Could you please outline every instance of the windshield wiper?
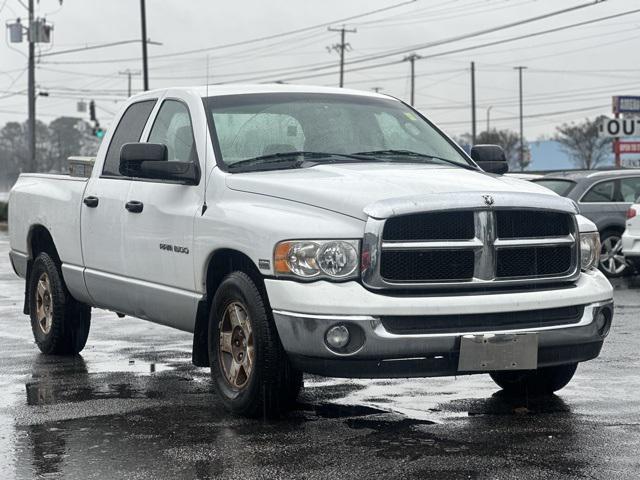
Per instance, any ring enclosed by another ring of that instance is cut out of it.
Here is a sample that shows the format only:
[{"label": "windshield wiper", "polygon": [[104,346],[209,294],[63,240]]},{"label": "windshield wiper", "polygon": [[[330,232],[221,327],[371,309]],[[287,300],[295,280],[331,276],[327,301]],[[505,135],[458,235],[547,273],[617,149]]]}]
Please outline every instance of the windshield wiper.
[{"label": "windshield wiper", "polygon": [[425,161],[430,161],[441,162],[472,170],[478,170],[471,165],[462,163],[452,160],[409,150],[397,149],[386,149],[384,150],[380,150],[357,152],[351,155],[361,156],[384,157],[394,156],[395,157],[402,156],[416,159],[422,162]]},{"label": "windshield wiper", "polygon": [[334,163],[348,161],[371,161],[375,160],[364,156],[361,157],[354,154],[346,154],[311,151],[292,151],[290,152],[281,152],[250,158],[233,163],[227,167],[231,170],[251,170],[281,168],[298,168],[302,166],[310,160],[314,163]]}]

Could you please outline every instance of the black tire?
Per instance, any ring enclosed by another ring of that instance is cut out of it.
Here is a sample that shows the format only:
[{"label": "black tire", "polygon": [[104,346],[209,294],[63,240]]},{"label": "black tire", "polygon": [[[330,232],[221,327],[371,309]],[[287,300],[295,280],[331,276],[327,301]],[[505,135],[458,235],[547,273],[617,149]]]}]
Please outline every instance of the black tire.
[{"label": "black tire", "polygon": [[[38,255],[33,264],[29,278],[28,293],[31,324],[35,342],[42,353],[57,355],[73,355],[79,353],[85,346],[90,328],[91,307],[77,301],[71,296],[66,287],[59,267],[49,254],[43,252]],[[42,302],[43,297],[47,299],[48,320],[40,315],[45,311]],[[39,284],[46,279],[44,294],[38,294]]]},{"label": "black tire", "polygon": [[605,230],[600,234],[601,242],[601,254],[599,268],[608,278],[617,278],[627,274],[629,270],[628,265],[621,251],[621,233],[614,230]]},{"label": "black tire", "polygon": [[[291,409],[302,386],[302,373],[292,367],[279,339],[275,325],[262,293],[250,276],[243,272],[237,271],[229,274],[224,278],[213,298],[209,316],[208,343],[211,373],[214,386],[224,406],[233,413],[248,417],[261,417],[270,418],[277,417]],[[231,314],[226,313],[237,306],[241,309],[236,318],[243,317],[244,332],[248,329],[250,337],[243,333],[239,336],[234,337],[234,332],[238,332],[238,326],[228,329]],[[240,349],[244,344],[252,346],[253,357],[248,348],[235,354],[224,350],[221,346],[221,331],[231,339],[230,345]],[[232,363],[245,358],[253,358],[248,376],[245,367],[232,368]],[[240,381],[228,380],[229,375]],[[232,372],[240,372],[234,377]],[[243,368],[244,374],[238,368]]]},{"label": "black tire", "polygon": [[551,394],[565,387],[571,380],[577,368],[577,363],[573,364],[542,368],[530,371],[510,371],[492,372],[490,375],[494,382],[507,393],[515,395],[546,395]]}]

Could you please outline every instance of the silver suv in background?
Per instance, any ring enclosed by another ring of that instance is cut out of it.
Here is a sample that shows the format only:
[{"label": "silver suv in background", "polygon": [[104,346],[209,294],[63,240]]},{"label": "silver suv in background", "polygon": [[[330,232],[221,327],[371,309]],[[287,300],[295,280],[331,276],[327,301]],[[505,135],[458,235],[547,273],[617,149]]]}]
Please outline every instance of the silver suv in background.
[{"label": "silver suv in background", "polygon": [[617,277],[623,275],[629,268],[622,251],[621,237],[625,229],[626,213],[629,208],[640,195],[640,169],[618,169],[614,170],[596,171],[590,170],[558,172],[551,173],[533,181],[577,202],[581,213],[596,224],[601,238],[601,245],[600,268],[608,277]]}]

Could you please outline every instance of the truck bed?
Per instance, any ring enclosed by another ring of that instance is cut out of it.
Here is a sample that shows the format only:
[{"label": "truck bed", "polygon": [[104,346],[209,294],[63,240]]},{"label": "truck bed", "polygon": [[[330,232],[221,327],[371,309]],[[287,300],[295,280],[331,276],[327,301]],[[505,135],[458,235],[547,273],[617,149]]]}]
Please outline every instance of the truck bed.
[{"label": "truck bed", "polygon": [[10,245],[12,250],[25,255],[29,254],[30,229],[38,225],[45,227],[50,233],[58,249],[60,257],[65,259],[66,263],[79,266],[83,265],[80,231],[80,217],[82,200],[87,182],[86,178],[57,174],[33,174],[21,174],[9,195],[9,205]]}]

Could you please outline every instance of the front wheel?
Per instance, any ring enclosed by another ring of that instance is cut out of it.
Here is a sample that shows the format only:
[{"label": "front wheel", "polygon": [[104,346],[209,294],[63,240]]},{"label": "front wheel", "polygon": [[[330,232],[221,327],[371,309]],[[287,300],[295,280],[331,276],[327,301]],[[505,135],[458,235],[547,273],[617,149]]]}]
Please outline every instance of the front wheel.
[{"label": "front wheel", "polygon": [[573,364],[541,368],[536,370],[524,371],[503,371],[489,373],[494,382],[506,392],[510,394],[519,395],[540,395],[551,394],[565,387],[570,381],[574,375],[577,368],[577,363]]},{"label": "front wheel", "polygon": [[89,332],[91,311],[90,307],[75,300],[66,289],[59,267],[49,255],[43,252],[36,257],[30,273],[28,293],[31,324],[35,341],[41,352],[46,354],[71,355],[79,353],[85,346]]},{"label": "front wheel", "polygon": [[246,273],[238,271],[227,275],[217,290],[212,303],[209,320],[209,336],[208,341],[211,372],[215,388],[224,406],[232,412],[249,417],[274,417],[288,410],[294,402],[302,385],[302,373],[293,369],[280,342],[275,325],[267,309],[262,295],[255,283]]}]

